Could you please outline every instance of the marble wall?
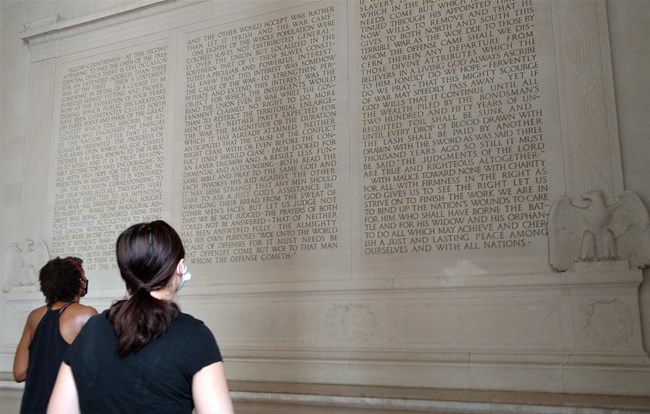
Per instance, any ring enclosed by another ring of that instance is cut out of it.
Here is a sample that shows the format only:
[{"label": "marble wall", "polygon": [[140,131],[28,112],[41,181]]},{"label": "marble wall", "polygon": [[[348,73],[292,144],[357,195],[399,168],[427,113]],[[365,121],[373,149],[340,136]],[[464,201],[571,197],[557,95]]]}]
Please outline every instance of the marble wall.
[{"label": "marble wall", "polygon": [[[2,98],[2,333],[0,371],[8,371],[26,312],[43,301],[34,282],[37,269],[50,255],[82,256],[92,286],[86,302],[102,310],[124,294],[111,248],[119,232],[134,222],[163,218],[175,226],[183,237],[193,278],[178,298],[184,310],[204,320],[213,329],[226,358],[228,377],[237,380],[650,395],[650,362],[646,351],[648,294],[641,269],[650,263],[648,135],[648,57],[639,38],[650,5],[640,1],[567,2],[546,0],[152,1],[108,2],[80,10],[71,2],[52,2],[50,8],[36,10],[31,1],[3,4],[3,19],[25,23],[3,29]],[[583,239],[584,223],[598,222]]]}]

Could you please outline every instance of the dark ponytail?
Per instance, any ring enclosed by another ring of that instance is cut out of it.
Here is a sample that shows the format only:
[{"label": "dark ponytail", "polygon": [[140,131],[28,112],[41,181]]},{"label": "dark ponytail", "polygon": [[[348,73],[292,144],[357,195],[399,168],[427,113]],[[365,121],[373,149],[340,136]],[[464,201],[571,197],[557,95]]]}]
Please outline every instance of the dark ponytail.
[{"label": "dark ponytail", "polygon": [[181,239],[173,228],[163,221],[137,224],[124,231],[118,238],[116,245],[116,256],[121,275],[126,284],[130,297],[114,304],[108,312],[108,319],[112,324],[118,340],[118,355],[123,356],[138,350],[167,331],[173,320],[177,318],[180,312],[179,308],[174,302],[157,299],[150,295],[150,291],[166,287],[175,273],[177,264],[185,255]]}]

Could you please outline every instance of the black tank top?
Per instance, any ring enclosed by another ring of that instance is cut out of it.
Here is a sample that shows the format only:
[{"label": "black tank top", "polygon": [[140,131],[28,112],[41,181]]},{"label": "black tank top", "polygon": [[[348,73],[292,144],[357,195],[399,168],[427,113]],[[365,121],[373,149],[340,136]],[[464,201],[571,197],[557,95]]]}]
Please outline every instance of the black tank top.
[{"label": "black tank top", "polygon": [[62,308],[54,310],[49,307],[36,329],[29,347],[29,359],[27,373],[20,414],[38,414],[45,413],[62,360],[69,345],[61,335],[59,321],[61,315],[72,302],[67,302]]}]

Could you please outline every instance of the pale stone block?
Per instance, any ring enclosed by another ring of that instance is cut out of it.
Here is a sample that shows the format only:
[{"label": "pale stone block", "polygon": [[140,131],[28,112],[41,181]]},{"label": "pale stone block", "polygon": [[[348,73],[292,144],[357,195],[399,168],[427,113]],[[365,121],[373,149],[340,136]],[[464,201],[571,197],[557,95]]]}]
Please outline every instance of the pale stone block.
[{"label": "pale stone block", "polygon": [[[228,377],[244,380],[425,387],[650,394],[638,295],[641,273],[620,262],[568,264],[571,272],[549,273],[547,211],[554,199],[599,190],[612,200],[623,188],[605,1],[473,2],[446,13],[441,2],[259,1],[145,1],[71,8],[74,2],[29,13],[31,25],[21,36],[30,46],[17,69],[30,73],[11,87],[14,95],[29,78],[29,93],[2,116],[31,111],[26,128],[13,121],[2,143],[3,247],[24,239],[45,240],[54,254],[79,254],[88,264],[91,293],[86,303],[103,310],[125,293],[114,263],[113,244],[118,232],[133,222],[164,217],[181,231],[195,277],[178,298],[184,310],[205,321],[214,332],[226,358]],[[14,337],[37,296],[34,285],[0,294],[4,333]],[[12,342],[3,342],[0,370],[9,371]],[[54,207],[64,205],[70,216],[63,221]],[[292,46],[277,40],[294,35]],[[137,187],[119,187],[130,179]]]}]

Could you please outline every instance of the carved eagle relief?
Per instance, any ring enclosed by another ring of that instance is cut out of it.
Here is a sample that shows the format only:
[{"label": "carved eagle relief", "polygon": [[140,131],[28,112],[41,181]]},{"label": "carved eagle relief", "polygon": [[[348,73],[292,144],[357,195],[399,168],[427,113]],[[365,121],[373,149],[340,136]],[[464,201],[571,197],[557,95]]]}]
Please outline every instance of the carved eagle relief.
[{"label": "carved eagle relief", "polygon": [[555,201],[551,207],[549,215],[549,261],[552,268],[557,271],[565,271],[571,268],[575,262],[626,260],[633,266],[643,268],[650,265],[650,218],[644,204],[636,194],[630,191],[624,191],[618,201],[607,205],[602,191],[592,191],[582,195],[582,203],[578,205],[573,204],[568,196],[562,197]]},{"label": "carved eagle relief", "polygon": [[13,243],[5,253],[4,267],[3,272],[6,278],[3,284],[2,290],[8,293],[13,287],[22,286],[35,286],[38,282],[38,271],[49,261],[49,252],[45,242],[41,240],[37,241],[26,239],[19,243]]}]

